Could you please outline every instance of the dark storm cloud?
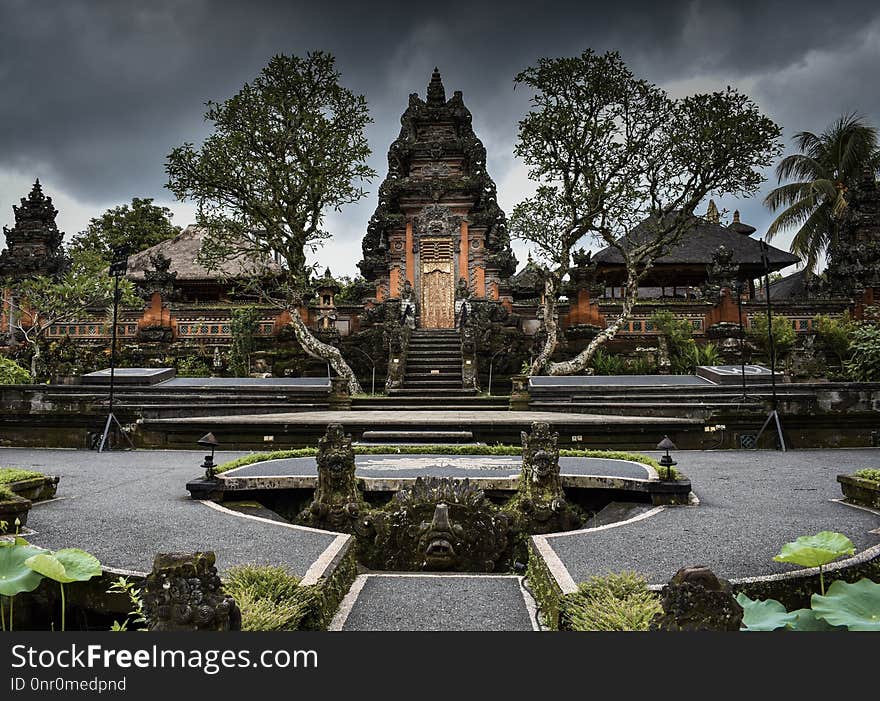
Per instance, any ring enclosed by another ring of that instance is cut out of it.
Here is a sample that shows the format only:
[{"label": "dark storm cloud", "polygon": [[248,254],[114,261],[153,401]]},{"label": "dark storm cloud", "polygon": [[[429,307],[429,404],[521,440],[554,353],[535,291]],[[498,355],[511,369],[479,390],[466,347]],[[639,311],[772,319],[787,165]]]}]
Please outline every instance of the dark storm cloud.
[{"label": "dark storm cloud", "polygon": [[[368,98],[375,123],[369,130],[376,168],[384,177],[386,149],[396,134],[408,92],[423,92],[433,65],[441,67],[448,93],[461,88],[474,115],[475,127],[489,150],[490,167],[500,183],[513,171],[512,143],[528,96],[513,91],[513,75],[540,56],[572,55],[586,48],[619,50],[632,68],[654,82],[706,89],[743,84],[767,112],[792,130],[819,129],[840,112],[857,109],[880,124],[880,99],[871,86],[879,57],[876,2],[847,2],[846,12],[835,11],[828,2],[520,2],[442,2],[426,4],[390,2],[237,2],[185,1],[40,3],[29,0],[5,0],[0,15],[0,169],[50,177],[71,196],[84,204],[127,200],[134,196],[170,197],[164,190],[164,158],[173,146],[203,137],[203,102],[226,99],[256,75],[272,54],[324,49],[336,54],[346,84]],[[348,239],[362,229],[375,203],[371,199],[347,210],[339,224]],[[4,210],[18,193],[0,193]],[[745,206],[764,218],[754,200]]]}]

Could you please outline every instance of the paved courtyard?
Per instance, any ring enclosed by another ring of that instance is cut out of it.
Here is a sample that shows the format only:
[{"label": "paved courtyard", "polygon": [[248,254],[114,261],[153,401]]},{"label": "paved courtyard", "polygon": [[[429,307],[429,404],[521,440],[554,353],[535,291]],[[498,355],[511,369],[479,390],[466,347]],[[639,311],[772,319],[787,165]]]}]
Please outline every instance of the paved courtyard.
[{"label": "paved courtyard", "polygon": [[[853,540],[858,551],[880,544],[880,514],[835,502],[841,496],[835,475],[865,467],[880,467],[880,448],[789,452],[677,451],[678,468],[690,478],[701,505],[650,510],[649,517],[598,530],[586,530],[548,538],[548,542],[575,583],[593,575],[632,569],[645,575],[651,583],[662,584],[681,566],[704,563],[726,578],[766,575],[794,568],[771,560],[785,541],[823,530],[841,531]],[[201,453],[194,451],[140,451],[97,454],[89,451],[0,448],[0,464],[34,469],[61,476],[57,500],[36,506],[30,514],[31,541],[49,548],[80,547],[94,553],[106,566],[147,572],[157,551],[215,549],[221,569],[243,563],[280,564],[302,576],[333,542],[333,534],[254,519],[190,500],[184,483],[200,474]],[[532,629],[528,602],[517,577],[371,577],[359,579],[338,627],[346,629],[468,628]],[[518,458],[479,458],[469,469],[466,458],[403,456],[395,467],[395,456],[358,456],[360,474],[410,471],[415,458],[418,474],[430,473],[432,459],[439,475],[488,470],[509,471]],[[313,469],[313,460],[279,462],[277,470],[305,473]],[[563,460],[563,471],[583,469],[583,462]],[[245,453],[219,452],[218,463]],[[265,465],[245,469],[265,473]]]}]

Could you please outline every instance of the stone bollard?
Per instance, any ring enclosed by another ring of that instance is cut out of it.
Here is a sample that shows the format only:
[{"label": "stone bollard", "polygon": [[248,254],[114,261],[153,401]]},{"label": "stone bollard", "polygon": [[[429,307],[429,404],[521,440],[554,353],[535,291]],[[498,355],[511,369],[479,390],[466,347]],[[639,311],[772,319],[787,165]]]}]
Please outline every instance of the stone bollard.
[{"label": "stone bollard", "polygon": [[349,410],[351,407],[351,397],[348,390],[348,381],[345,377],[336,376],[331,379],[331,391],[329,397],[329,408],[332,410]]},{"label": "stone bollard", "polygon": [[509,402],[509,409],[512,411],[528,411],[530,398],[529,391],[529,377],[526,375],[515,375],[511,377],[512,385],[512,390]]},{"label": "stone bollard", "polygon": [[150,631],[228,631],[241,629],[241,611],[233,598],[225,594],[215,566],[215,554],[209,551],[192,553],[160,553],[156,555],[152,571],[147,577],[143,593],[144,614]]},{"label": "stone bollard", "polygon": [[707,566],[693,566],[680,569],[662,590],[662,599],[663,613],[655,616],[651,623],[650,630],[673,631],[740,631],[744,611],[735,599],[730,583],[716,576]]}]

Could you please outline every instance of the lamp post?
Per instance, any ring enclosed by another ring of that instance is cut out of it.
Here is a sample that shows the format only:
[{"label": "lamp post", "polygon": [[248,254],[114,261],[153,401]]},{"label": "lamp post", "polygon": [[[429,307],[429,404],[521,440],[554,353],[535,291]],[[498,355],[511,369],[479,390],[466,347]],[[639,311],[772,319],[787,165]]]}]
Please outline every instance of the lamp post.
[{"label": "lamp post", "polygon": [[772,304],[770,296],[769,267],[768,246],[765,240],[761,240],[761,257],[764,270],[764,281],[768,331],[768,344],[770,353],[771,387],[771,410],[756,438],[755,443],[756,449],[761,436],[769,424],[771,420],[775,421],[781,452],[787,452],[777,408],[778,407],[775,378],[776,358],[775,338],[772,328]]},{"label": "lamp post", "polygon": [[121,247],[113,248],[113,256],[108,275],[114,279],[112,325],[111,340],[110,373],[108,416],[102,436],[97,449],[100,454],[105,448],[112,447],[109,437],[113,422],[117,426],[121,435],[125,436],[131,448],[135,448],[126,434],[122,431],[122,427],[114,413],[115,372],[116,358],[118,308],[119,302],[119,280],[127,274],[128,258],[127,250]]},{"label": "lamp post", "polygon": [[205,471],[205,479],[210,480],[215,479],[216,473],[216,466],[214,462],[214,453],[219,444],[213,433],[209,432],[197,441],[197,445],[211,449],[210,455],[205,455],[203,463],[201,466]]},{"label": "lamp post", "polygon": [[657,445],[657,448],[665,451],[665,455],[662,456],[659,462],[661,466],[666,468],[666,481],[672,481],[672,468],[678,463],[672,459],[669,451],[673,449],[677,449],[676,445],[671,440],[668,436],[664,436],[663,440]]}]

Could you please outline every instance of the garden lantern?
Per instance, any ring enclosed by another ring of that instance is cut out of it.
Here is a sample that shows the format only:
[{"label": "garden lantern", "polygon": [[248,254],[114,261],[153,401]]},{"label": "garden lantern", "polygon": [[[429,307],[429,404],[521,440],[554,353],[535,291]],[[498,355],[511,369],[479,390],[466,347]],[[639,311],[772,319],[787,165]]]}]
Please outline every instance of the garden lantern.
[{"label": "garden lantern", "polygon": [[664,436],[664,438],[657,446],[658,449],[665,451],[665,455],[660,458],[660,465],[666,468],[666,477],[667,481],[671,481],[672,475],[672,467],[678,463],[673,460],[669,452],[672,449],[677,449],[676,445],[670,440],[668,436]]},{"label": "garden lantern", "polygon": [[205,469],[205,477],[209,480],[213,480],[216,474],[215,470],[214,453],[219,443],[212,433],[209,432],[197,441],[198,445],[206,448],[210,448],[211,454],[205,456],[204,461],[201,467]]}]

